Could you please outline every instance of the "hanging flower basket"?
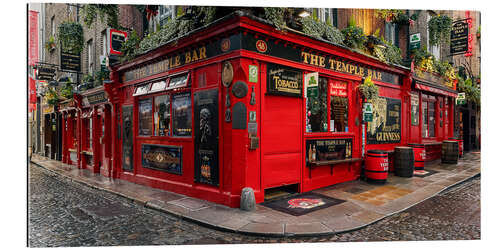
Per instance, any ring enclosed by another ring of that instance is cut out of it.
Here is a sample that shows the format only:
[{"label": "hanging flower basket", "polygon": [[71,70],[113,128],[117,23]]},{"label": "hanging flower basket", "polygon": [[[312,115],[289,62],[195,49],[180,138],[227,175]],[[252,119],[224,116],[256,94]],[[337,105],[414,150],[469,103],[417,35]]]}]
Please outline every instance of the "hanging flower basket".
[{"label": "hanging flower basket", "polygon": [[378,86],[375,85],[370,76],[369,76],[367,77],[366,77],[362,84],[361,84],[358,86],[359,90],[363,97],[367,100],[374,100],[378,99],[379,95],[379,90]]}]

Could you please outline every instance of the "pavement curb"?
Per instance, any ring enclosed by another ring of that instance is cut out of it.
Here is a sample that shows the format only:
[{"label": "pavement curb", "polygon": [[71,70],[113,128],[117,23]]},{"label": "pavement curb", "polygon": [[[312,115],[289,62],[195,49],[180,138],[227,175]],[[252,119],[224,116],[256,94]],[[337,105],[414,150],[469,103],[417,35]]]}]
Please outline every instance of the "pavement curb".
[{"label": "pavement curb", "polygon": [[[332,231],[330,232],[291,233],[286,232],[287,224],[283,224],[283,229],[282,233],[277,233],[267,232],[267,233],[251,231],[239,230],[252,223],[250,222],[236,229],[229,228],[215,224],[210,223],[178,213],[170,211],[155,203],[154,200],[145,201],[135,197],[122,193],[118,191],[98,186],[84,180],[80,180],[51,169],[37,162],[30,158],[30,163],[35,165],[48,171],[52,177],[61,177],[72,182],[79,183],[96,190],[103,191],[122,197],[132,202],[140,205],[144,207],[168,214],[182,220],[186,221],[212,229],[225,232],[234,233],[251,236],[260,236],[277,238],[298,237],[309,237],[330,236],[359,230],[376,223],[384,219],[404,211],[419,204],[448,190],[469,180],[477,177],[481,175],[480,172],[444,187],[439,191],[415,203],[371,221],[362,225],[343,230],[336,231],[323,223],[320,223]],[[40,162],[50,161],[42,159]],[[257,223],[260,224],[267,224],[265,223]]]}]

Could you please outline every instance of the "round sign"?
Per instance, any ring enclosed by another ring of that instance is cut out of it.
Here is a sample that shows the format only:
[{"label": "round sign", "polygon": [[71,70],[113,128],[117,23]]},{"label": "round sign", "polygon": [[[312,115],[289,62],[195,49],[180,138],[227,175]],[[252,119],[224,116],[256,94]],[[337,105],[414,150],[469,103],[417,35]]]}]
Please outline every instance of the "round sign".
[{"label": "round sign", "polygon": [[224,38],[221,42],[221,48],[222,52],[227,52],[230,48],[230,44],[231,44],[229,39],[227,37],[225,40]]},{"label": "round sign", "polygon": [[232,88],[232,92],[234,96],[238,98],[242,98],[246,96],[248,92],[248,86],[245,82],[241,81],[237,81]]},{"label": "round sign", "polygon": [[233,69],[232,64],[228,61],[227,61],[223,63],[222,76],[222,83],[224,87],[229,87],[233,79]]},{"label": "round sign", "polygon": [[262,40],[258,40],[256,43],[256,47],[257,51],[262,52],[260,53],[265,53],[267,50],[267,46],[266,42]]}]

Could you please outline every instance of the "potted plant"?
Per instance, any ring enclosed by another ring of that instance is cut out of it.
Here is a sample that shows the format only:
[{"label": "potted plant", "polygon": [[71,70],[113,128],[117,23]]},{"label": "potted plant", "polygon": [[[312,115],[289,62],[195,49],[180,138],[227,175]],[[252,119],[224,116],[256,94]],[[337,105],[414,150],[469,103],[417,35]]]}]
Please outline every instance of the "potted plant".
[{"label": "potted plant", "polygon": [[55,49],[56,45],[55,38],[52,36],[50,36],[45,45],[45,48],[50,52],[51,52]]},{"label": "potted plant", "polygon": [[429,44],[432,45],[437,45],[439,42],[448,43],[450,42],[450,36],[451,32],[452,20],[451,18],[445,15],[432,16],[428,23],[429,37]]},{"label": "potted plant", "polygon": [[45,96],[46,100],[49,105],[56,106],[59,101],[59,95],[55,89],[49,88]]},{"label": "potted plant", "polygon": [[362,84],[361,83],[358,87],[360,92],[366,100],[374,100],[378,99],[379,95],[379,88],[374,83],[371,79],[371,76],[367,76],[369,77],[366,77]]},{"label": "potted plant", "polygon": [[349,25],[346,28],[342,30],[342,32],[345,38],[344,40],[344,44],[351,48],[358,49],[362,49],[364,48],[364,44],[367,40],[367,38],[364,34],[362,29],[361,28],[356,26],[355,20],[353,16],[352,15],[349,21]]},{"label": "potted plant", "polygon": [[481,25],[479,25],[477,29],[476,35],[478,39],[481,37]]}]

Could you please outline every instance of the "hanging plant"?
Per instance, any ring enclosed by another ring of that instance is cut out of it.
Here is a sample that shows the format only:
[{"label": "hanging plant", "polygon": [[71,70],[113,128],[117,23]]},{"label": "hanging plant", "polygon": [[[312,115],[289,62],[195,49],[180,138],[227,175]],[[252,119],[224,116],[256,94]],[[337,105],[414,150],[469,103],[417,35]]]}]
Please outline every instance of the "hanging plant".
[{"label": "hanging plant", "polygon": [[47,93],[46,91],[45,97],[47,104],[51,105],[53,106],[58,104],[59,100],[59,95],[56,90],[55,90],[52,88],[48,88]]},{"label": "hanging plant", "polygon": [[285,17],[284,19],[285,10],[284,8],[270,7],[264,7],[264,15],[265,19],[269,20],[274,25],[277,30],[281,30],[286,26]]},{"label": "hanging plant", "polygon": [[62,97],[69,99],[73,98],[73,87],[71,82],[67,82],[63,88],[62,88],[60,92]]},{"label": "hanging plant", "polygon": [[140,43],[140,38],[135,30],[132,30],[122,45],[121,49],[122,53],[122,55],[120,58],[121,62],[123,62],[131,59],[135,57]]},{"label": "hanging plant", "polygon": [[458,82],[457,86],[457,90],[460,92],[464,92],[467,100],[477,104],[479,105],[480,104],[481,96],[481,92],[480,88],[477,84],[473,83],[472,79],[469,78],[465,80],[461,77],[457,77]]},{"label": "hanging plant", "polygon": [[479,38],[481,37],[481,25],[479,25],[477,29],[476,35],[478,39]]},{"label": "hanging plant", "polygon": [[351,16],[348,26],[344,29],[342,30],[342,34],[343,34],[345,38],[343,42],[346,45],[351,48],[363,50],[365,48],[364,45],[365,41],[366,42],[367,38],[364,34],[362,29],[361,28],[356,26],[355,20],[353,16]]},{"label": "hanging plant", "polygon": [[56,47],[56,45],[55,38],[52,36],[51,35],[45,44],[45,48],[49,51],[53,51]]},{"label": "hanging plant", "polygon": [[376,9],[375,12],[376,17],[384,19],[388,22],[393,22],[398,16],[403,14],[403,10],[395,9]]},{"label": "hanging plant", "polygon": [[448,44],[450,42],[450,38],[452,23],[452,19],[449,17],[445,15],[436,15],[438,16],[434,16],[429,20],[428,24],[429,36],[429,44],[434,45],[438,45],[439,42]]},{"label": "hanging plant", "polygon": [[105,69],[106,70],[101,70],[96,72],[95,74],[95,78],[96,86],[98,86],[102,85],[104,80],[109,79],[109,75],[110,73],[109,71]]},{"label": "hanging plant", "polygon": [[79,54],[83,49],[84,44],[83,37],[83,30],[82,26],[78,23],[69,21],[65,21],[59,25],[58,30],[58,38],[61,44],[62,48],[66,51],[68,51]]},{"label": "hanging plant", "polygon": [[371,79],[371,76],[367,76],[363,82],[363,83],[358,86],[358,88],[360,92],[363,96],[365,98],[368,100],[375,100],[379,98],[379,89]]}]

